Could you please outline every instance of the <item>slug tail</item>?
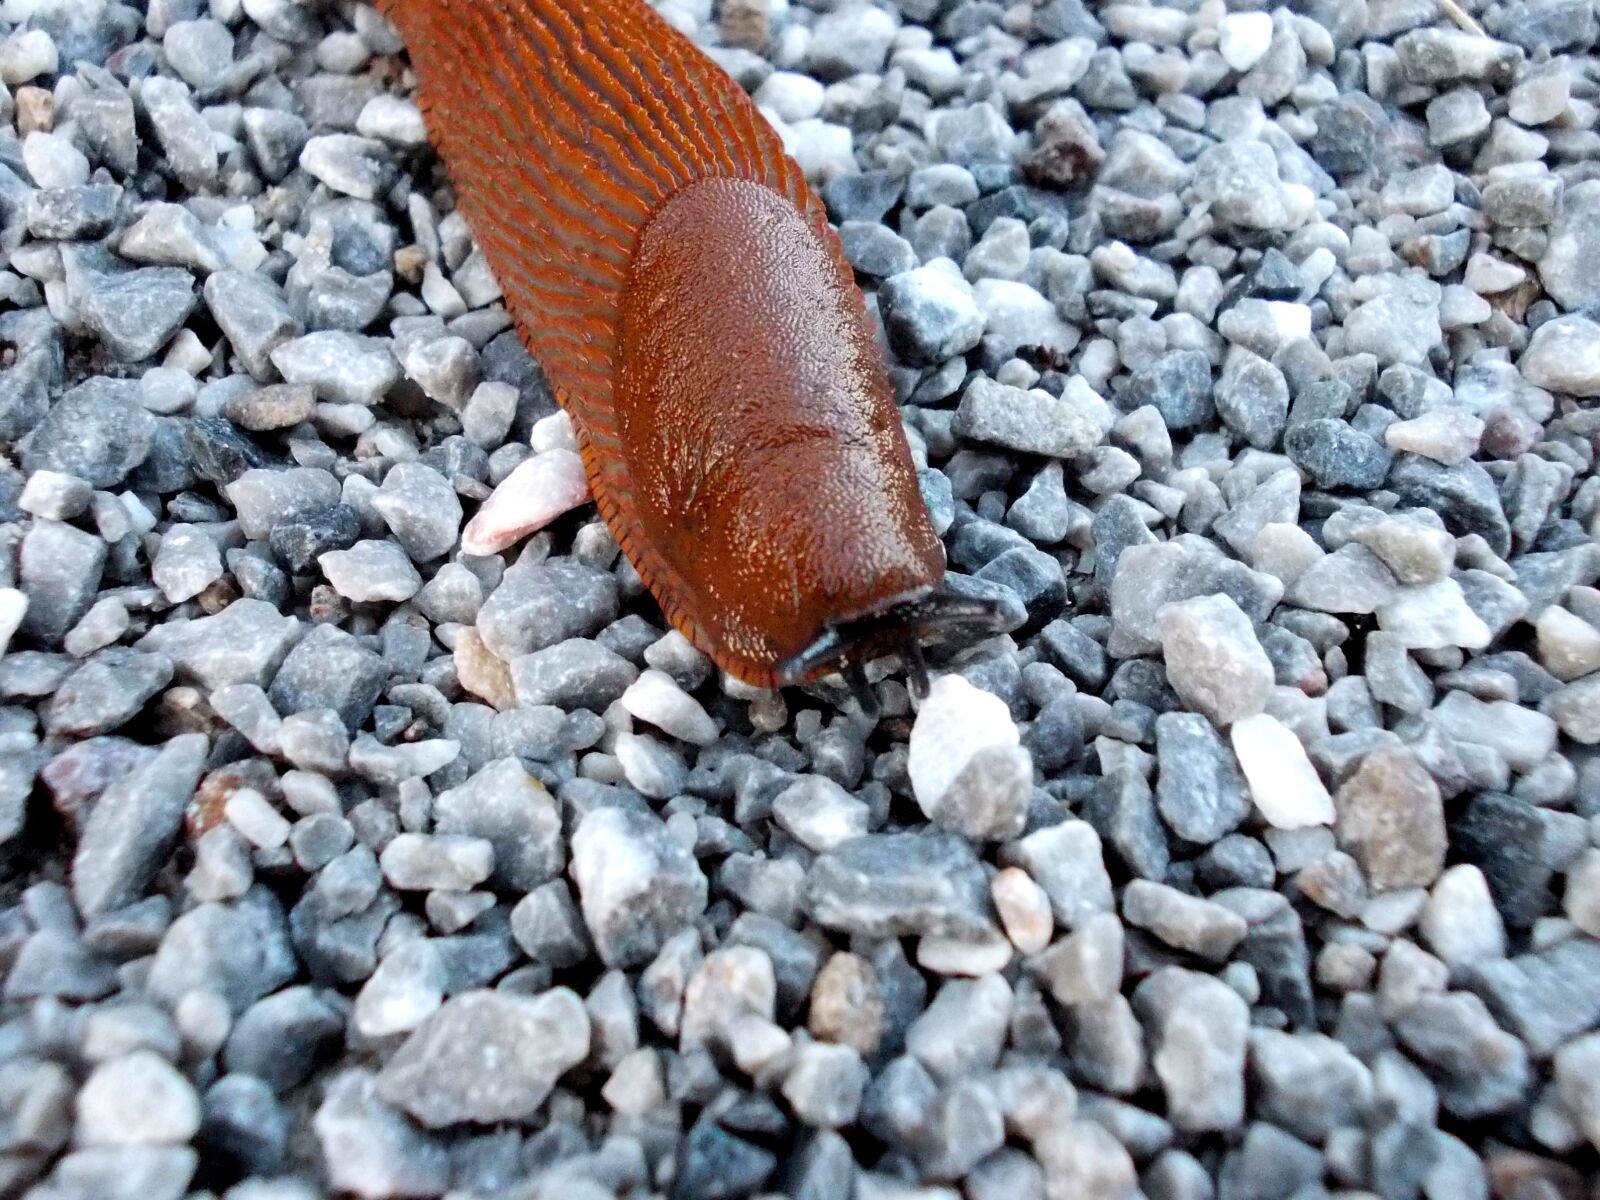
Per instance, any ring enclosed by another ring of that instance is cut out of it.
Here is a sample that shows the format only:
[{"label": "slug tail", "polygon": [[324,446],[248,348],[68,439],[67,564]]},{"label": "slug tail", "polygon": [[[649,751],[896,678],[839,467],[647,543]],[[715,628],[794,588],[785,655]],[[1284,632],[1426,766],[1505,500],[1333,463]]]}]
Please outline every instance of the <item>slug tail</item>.
[{"label": "slug tail", "polygon": [[675,193],[697,180],[728,176],[761,182],[786,195],[826,231],[826,215],[771,129],[739,86],[641,0],[382,0],[381,8],[405,39],[418,82],[417,98],[475,236],[499,280],[523,341],[544,367],[577,422],[604,452],[614,448],[617,425],[610,412],[621,299],[637,238],[653,214]]}]

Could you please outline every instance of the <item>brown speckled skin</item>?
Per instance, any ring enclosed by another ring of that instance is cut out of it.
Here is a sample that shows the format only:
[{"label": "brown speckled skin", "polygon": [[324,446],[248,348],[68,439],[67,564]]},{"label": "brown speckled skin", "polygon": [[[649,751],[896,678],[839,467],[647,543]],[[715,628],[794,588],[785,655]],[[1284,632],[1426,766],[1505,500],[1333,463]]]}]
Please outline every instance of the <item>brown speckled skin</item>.
[{"label": "brown speckled skin", "polygon": [[686,619],[748,678],[805,649],[828,619],[865,615],[890,598],[940,582],[945,564],[918,488],[915,469],[861,301],[837,260],[785,198],[756,182],[715,179],[692,185],[674,197],[647,227],[636,252],[624,302],[618,421],[642,534],[662,558],[680,568],[675,597]]},{"label": "brown speckled skin", "polygon": [[731,674],[757,686],[774,686],[778,667],[837,622],[875,613],[943,579],[943,550],[931,526],[882,360],[852,276],[820,202],[742,88],[640,0],[381,0],[408,45],[431,136],[450,170],[459,203],[502,288],[519,335],[546,371],[573,421],[599,510],[673,625]]}]

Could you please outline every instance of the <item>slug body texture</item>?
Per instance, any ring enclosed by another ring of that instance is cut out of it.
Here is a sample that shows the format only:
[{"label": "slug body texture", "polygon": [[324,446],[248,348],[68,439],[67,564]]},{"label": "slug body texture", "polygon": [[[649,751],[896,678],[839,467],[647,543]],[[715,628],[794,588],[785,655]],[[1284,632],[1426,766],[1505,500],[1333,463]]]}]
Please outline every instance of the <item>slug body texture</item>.
[{"label": "slug body texture", "polygon": [[574,424],[596,500],[609,526],[673,624],[725,670],[756,686],[780,682],[781,667],[834,627],[881,613],[940,584],[944,566],[870,321],[822,205],[743,90],[640,0],[388,0],[383,8],[407,41],[431,135],[450,171],[460,205],[502,287],[521,339],[543,366]]}]

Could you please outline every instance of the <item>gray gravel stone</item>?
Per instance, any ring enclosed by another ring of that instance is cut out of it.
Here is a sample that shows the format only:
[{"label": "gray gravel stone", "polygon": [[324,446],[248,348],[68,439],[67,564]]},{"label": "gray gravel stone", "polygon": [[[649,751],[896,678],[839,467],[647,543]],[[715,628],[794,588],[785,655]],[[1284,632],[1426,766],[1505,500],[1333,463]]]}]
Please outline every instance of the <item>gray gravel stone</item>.
[{"label": "gray gravel stone", "polygon": [[1212,961],[1225,961],[1247,932],[1246,922],[1236,914],[1221,906],[1189,896],[1165,885],[1137,878],[1129,883],[1123,894],[1123,916],[1129,923],[1148,930],[1165,943]]},{"label": "gray gravel stone", "polygon": [[98,337],[112,356],[130,363],[151,357],[184,324],[197,302],[191,277],[188,272],[172,268],[151,267],[114,275],[98,275],[84,285],[78,299],[78,309],[86,326]]},{"label": "gray gravel stone", "polygon": [[619,697],[637,677],[639,671],[631,663],[595,642],[580,638],[572,638],[517,658],[508,665],[517,701],[521,705],[554,705],[568,709],[584,708],[599,712]]},{"label": "gray gravel stone", "polygon": [[109,732],[136,716],[147,702],[171,681],[174,665],[166,657],[120,647],[110,647],[97,653],[63,682],[50,699],[43,715],[45,727],[50,734],[83,737]]},{"label": "gray gravel stone", "polygon": [[243,1012],[252,1002],[286,985],[298,970],[281,906],[268,890],[258,884],[236,902],[201,904],[178,917],[164,933],[149,972],[149,993],[174,1005],[189,992],[201,990],[217,993],[234,1013]]},{"label": "gray gravel stone", "polygon": [[282,1095],[303,1083],[326,1054],[336,1049],[344,1034],[345,1012],[330,997],[310,987],[300,986],[283,989],[250,1005],[234,1023],[223,1052],[223,1062],[229,1072],[258,1078]]},{"label": "gray gravel stone", "polygon": [[1421,995],[1399,1018],[1394,1026],[1401,1043],[1428,1069],[1438,1085],[1441,1102],[1448,1111],[1463,1118],[1475,1118],[1502,1111],[1515,1104],[1530,1080],[1527,1049],[1514,1037],[1498,1027],[1480,998],[1471,994],[1458,993]]},{"label": "gray gravel stone", "polygon": [[[172,660],[179,679],[191,680],[212,691],[234,684],[268,685],[303,631],[295,617],[282,616],[273,605],[258,599],[239,599],[215,615],[184,621],[170,621],[154,628],[137,643],[138,649],[160,653]],[[318,635],[321,642],[332,635]]]},{"label": "gray gravel stone", "polygon": [[950,1081],[996,1066],[1004,1041],[1013,1006],[1013,990],[1000,975],[988,974],[969,980],[952,980],[945,983],[907,1034],[907,1049],[937,1080]]},{"label": "gray gravel stone", "polygon": [[588,638],[616,619],[619,610],[616,582],[606,573],[568,559],[554,562],[519,563],[507,569],[498,586],[488,596],[479,611],[477,625],[485,645],[496,655],[509,662],[523,655],[549,648],[569,639]]},{"label": "gray gravel stone", "polygon": [[265,276],[229,270],[216,272],[207,279],[203,291],[210,312],[248,372],[258,379],[269,380],[272,372],[271,353],[280,346],[299,336],[303,329],[290,311],[281,288]]},{"label": "gray gravel stone", "polygon": [[519,947],[536,963],[559,969],[577,965],[592,952],[592,945],[581,914],[565,882],[555,879],[531,890],[510,912],[510,929]]},{"label": "gray gravel stone", "polygon": [[377,1077],[376,1093],[432,1129],[467,1122],[489,1124],[531,1117],[564,1072],[582,1062],[590,1050],[590,1024],[581,1000],[567,988],[556,988],[532,998],[478,990],[452,998],[410,1037]]},{"label": "gray gravel stone", "polygon": [[1144,405],[1153,406],[1161,415],[1168,428],[1175,431],[1204,425],[1214,414],[1211,369],[1206,357],[1201,351],[1180,349],[1167,352],[1134,373],[1128,385],[1124,406],[1132,410]]},{"label": "gray gravel stone", "polygon": [[854,839],[816,858],[806,876],[805,907],[814,920],[828,928],[874,937],[916,935],[978,937],[991,932],[987,884],[975,855],[966,841],[949,834],[884,833]]},{"label": "gray gravel stone", "polygon": [[504,758],[487,764],[462,785],[439,794],[433,805],[435,828],[442,833],[486,839],[494,848],[494,880],[508,888],[525,892],[555,877],[565,865],[566,849],[562,836],[560,814],[553,798],[516,759]]},{"label": "gray gravel stone", "polygon": [[356,998],[352,1019],[357,1030],[367,1037],[381,1037],[412,1031],[441,1006],[448,977],[444,960],[432,939],[417,937],[401,943],[385,955]]},{"label": "gray gravel stone", "polygon": [[1057,921],[1072,929],[1092,914],[1113,909],[1112,887],[1103,859],[1099,835],[1087,821],[1068,820],[1032,832],[1002,849],[1002,860],[1022,867],[1046,892]]},{"label": "gray gravel stone", "polygon": [[208,744],[204,735],[187,734],[171,739],[156,757],[111,786],[92,811],[84,827],[73,862],[72,884],[74,899],[82,915],[95,917],[138,900],[164,861],[178,835],[185,808],[198,784]]},{"label": "gray gravel stone", "polygon": [[968,387],[957,410],[955,431],[969,438],[1028,453],[1073,459],[1090,451],[1105,434],[1083,411],[1066,399],[1054,397],[1042,391],[1013,388],[979,376]]},{"label": "gray gravel stone", "polygon": [[600,958],[610,967],[637,965],[653,957],[672,933],[698,916],[707,903],[708,885],[694,858],[671,834],[665,824],[645,813],[602,807],[584,816],[573,836],[571,872],[577,884],[583,916]]},{"label": "gray gravel stone", "polygon": [[336,712],[351,734],[369,717],[386,675],[381,657],[335,626],[320,625],[311,630],[286,657],[272,680],[268,695],[282,716],[326,709]]},{"label": "gray gravel stone", "polygon": [[1364,758],[1359,769],[1334,794],[1338,818],[1335,830],[1340,841],[1359,860],[1369,884],[1377,890],[1430,885],[1442,869],[1447,848],[1447,837],[1442,803],[1437,785],[1413,754],[1405,750],[1378,749]]},{"label": "gray gravel stone", "polygon": [[456,542],[462,515],[460,501],[447,480],[437,472],[419,463],[398,463],[390,470],[372,503],[414,562],[425,562],[446,554]]},{"label": "gray gravel stone", "polygon": [[333,1187],[365,1197],[442,1194],[450,1181],[450,1161],[446,1146],[411,1123],[401,1111],[379,1098],[377,1078],[367,1070],[349,1069],[334,1077],[314,1115],[312,1126]]},{"label": "gray gravel stone", "polygon": [[17,563],[19,588],[27,603],[19,624],[19,630],[48,642],[62,637],[89,608],[101,581],[108,549],[102,541],[67,524],[41,520],[35,522],[22,539]]},{"label": "gray gravel stone", "polygon": [[1236,1126],[1244,1115],[1244,1075],[1250,1010],[1233,990],[1215,978],[1169,966],[1150,976],[1136,991],[1133,1003],[1152,1033],[1151,1065],[1165,1093],[1167,1119],[1179,1129],[1195,1131]]},{"label": "gray gravel stone", "polygon": [[426,341],[418,340],[403,342],[395,347],[396,356],[406,376],[417,384],[429,398],[459,412],[466,405],[478,381],[478,355],[472,345],[464,339],[451,336]]},{"label": "gray gravel stone", "polygon": [[1576,309],[1600,299],[1600,181],[1586,180],[1564,192],[1560,216],[1551,228],[1548,243],[1538,262],[1540,278],[1549,295],[1568,310]]},{"label": "gray gravel stone", "polygon": [[218,154],[209,127],[194,105],[188,88],[180,81],[158,76],[142,80],[138,98],[157,140],[173,172],[184,186],[194,191],[203,191],[215,180],[218,167]]},{"label": "gray gravel stone", "polygon": [[1250,621],[1229,596],[1219,594],[1175,602],[1159,610],[1158,618],[1169,681],[1184,703],[1208,717],[1216,725],[1224,728],[1239,718],[1251,716],[1265,708],[1274,683],[1273,666],[1257,640]]},{"label": "gray gravel stone", "polygon": [[912,363],[937,364],[975,347],[984,333],[984,319],[971,288],[954,265],[946,260],[915,268],[886,280],[877,293],[889,341],[897,354]]},{"label": "gray gravel stone", "polygon": [[1155,722],[1157,765],[1155,802],[1164,822],[1177,836],[1200,845],[1210,845],[1239,825],[1249,813],[1249,800],[1241,775],[1230,751],[1205,717],[1187,713],[1164,713]]},{"label": "gray gravel stone", "polygon": [[155,433],[155,419],[138,403],[137,392],[109,379],[92,379],[68,391],[57,401],[23,446],[20,459],[25,472],[48,470],[80,478],[96,488],[110,488],[120,483],[148,456]]}]

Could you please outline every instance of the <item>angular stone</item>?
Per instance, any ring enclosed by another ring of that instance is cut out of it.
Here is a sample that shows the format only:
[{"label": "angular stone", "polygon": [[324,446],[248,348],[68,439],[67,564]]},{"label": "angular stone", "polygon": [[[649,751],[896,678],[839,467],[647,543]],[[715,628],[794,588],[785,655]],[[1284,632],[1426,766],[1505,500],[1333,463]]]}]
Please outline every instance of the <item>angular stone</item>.
[{"label": "angular stone", "polygon": [[704,909],[708,894],[708,882],[694,858],[657,818],[644,813],[614,808],[598,808],[585,815],[573,836],[571,873],[577,884],[584,918],[601,959],[610,967],[635,966],[652,958],[672,934],[695,920]]},{"label": "angular stone", "polygon": [[1164,713],[1156,718],[1157,776],[1154,800],[1163,820],[1177,836],[1199,845],[1209,845],[1237,827],[1249,813],[1250,803],[1243,777],[1229,749],[1207,719],[1193,713]]},{"label": "angular stone", "polygon": [[1231,1128],[1242,1120],[1244,1111],[1244,1076],[1250,1009],[1234,991],[1218,979],[1169,966],[1150,976],[1134,993],[1134,1007],[1152,1033],[1151,1065],[1165,1092],[1167,1119],[1180,1130],[1199,1131]]},{"label": "angular stone", "polygon": [[1442,802],[1437,785],[1409,750],[1381,748],[1365,756],[1358,770],[1339,789],[1334,799],[1337,816],[1335,831],[1340,843],[1359,860],[1370,886],[1377,890],[1430,885],[1443,869],[1447,840]]},{"label": "angular stone", "polygon": [[77,909],[87,918],[100,915],[139,900],[178,837],[185,809],[198,784],[208,745],[205,735],[186,734],[170,739],[156,757],[112,785],[101,798],[86,821],[73,861],[72,886]]},{"label": "angular stone", "polygon": [[987,882],[969,843],[951,834],[889,833],[860,837],[816,858],[806,876],[804,905],[814,921],[828,928],[873,937],[923,935],[976,938],[992,933]]},{"label": "angular stone", "polygon": [[1225,593],[1174,602],[1159,610],[1158,618],[1169,682],[1185,704],[1221,728],[1262,711],[1272,691],[1274,680],[1273,666],[1257,640],[1250,620]]},{"label": "angular stone", "polygon": [[467,1122],[486,1124],[527,1119],[538,1109],[562,1075],[589,1055],[590,1021],[581,1000],[567,988],[555,988],[532,998],[495,991],[472,991],[453,997],[417,1029],[377,1076],[376,1094],[432,1129]]}]

